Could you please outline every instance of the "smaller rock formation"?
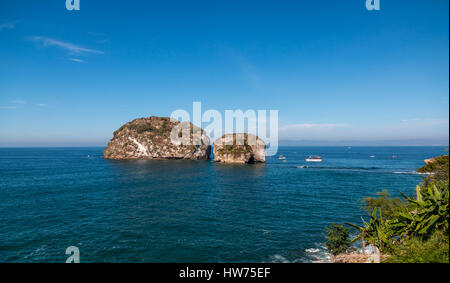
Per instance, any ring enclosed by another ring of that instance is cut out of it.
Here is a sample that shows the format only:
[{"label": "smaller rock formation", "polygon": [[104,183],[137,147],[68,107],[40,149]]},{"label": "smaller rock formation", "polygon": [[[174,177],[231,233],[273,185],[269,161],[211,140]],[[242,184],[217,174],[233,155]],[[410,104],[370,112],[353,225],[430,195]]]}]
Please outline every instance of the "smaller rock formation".
[{"label": "smaller rock formation", "polygon": [[266,146],[264,142],[256,136],[249,134],[238,133],[240,134],[227,134],[218,139],[214,143],[213,149],[214,155],[214,161],[219,162],[227,163],[246,164],[244,163],[251,164],[262,162],[263,164],[265,161],[265,152]]}]

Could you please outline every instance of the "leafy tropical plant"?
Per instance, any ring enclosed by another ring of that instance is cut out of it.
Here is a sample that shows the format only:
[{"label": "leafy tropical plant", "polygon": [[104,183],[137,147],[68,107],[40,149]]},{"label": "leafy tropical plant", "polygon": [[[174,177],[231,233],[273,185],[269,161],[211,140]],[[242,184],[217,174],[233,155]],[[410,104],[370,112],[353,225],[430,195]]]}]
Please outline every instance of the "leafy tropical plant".
[{"label": "leafy tropical plant", "polygon": [[365,221],[362,217],[363,226],[359,226],[351,223],[344,223],[354,228],[360,232],[352,241],[352,243],[361,240],[367,241],[370,244],[376,247],[381,251],[385,247],[390,246],[393,237],[392,230],[385,228],[388,226],[388,222],[383,220],[382,216],[377,216],[377,208],[375,207],[372,212],[369,222]]},{"label": "leafy tropical plant", "polygon": [[421,187],[419,185],[416,189],[416,197],[414,198],[409,197],[402,193],[407,201],[414,205],[415,209],[404,213],[399,213],[399,223],[405,223],[406,232],[411,235],[427,238],[436,230],[445,231],[448,235],[449,207],[449,194],[448,183],[436,183],[426,186],[428,187]]}]

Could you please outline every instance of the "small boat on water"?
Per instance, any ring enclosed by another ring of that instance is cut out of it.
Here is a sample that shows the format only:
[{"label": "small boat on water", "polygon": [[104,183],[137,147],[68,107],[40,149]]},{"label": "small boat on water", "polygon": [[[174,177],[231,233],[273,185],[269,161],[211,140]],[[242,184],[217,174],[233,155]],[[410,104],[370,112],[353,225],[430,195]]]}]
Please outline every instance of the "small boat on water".
[{"label": "small boat on water", "polygon": [[321,156],[309,156],[309,157],[305,159],[308,162],[322,162],[322,160]]},{"label": "small boat on water", "polygon": [[375,158],[375,155],[371,155],[370,158]]},{"label": "small boat on water", "polygon": [[281,156],[280,154],[279,159],[282,160],[286,159],[286,157],[282,155]]}]

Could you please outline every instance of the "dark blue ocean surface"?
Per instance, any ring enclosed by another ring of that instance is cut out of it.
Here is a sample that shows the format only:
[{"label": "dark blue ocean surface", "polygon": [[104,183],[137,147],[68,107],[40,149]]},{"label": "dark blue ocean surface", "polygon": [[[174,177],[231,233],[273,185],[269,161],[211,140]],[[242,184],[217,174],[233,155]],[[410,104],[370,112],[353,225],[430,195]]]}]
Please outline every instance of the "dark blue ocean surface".
[{"label": "dark blue ocean surface", "polygon": [[[111,161],[102,158],[102,148],[0,149],[0,262],[62,262],[66,261],[65,249],[70,246],[77,246],[80,250],[82,262],[276,262],[310,261],[323,257],[324,227],[333,222],[349,222],[360,223],[363,213],[359,200],[385,189],[395,195],[400,191],[411,194],[423,177],[414,171],[423,164],[424,159],[446,153],[443,147],[286,147],[279,150],[279,154],[286,156],[285,162],[277,157],[268,158],[267,163],[262,165],[227,165],[206,161]],[[321,155],[325,162],[314,164],[303,161],[310,155]]]}]

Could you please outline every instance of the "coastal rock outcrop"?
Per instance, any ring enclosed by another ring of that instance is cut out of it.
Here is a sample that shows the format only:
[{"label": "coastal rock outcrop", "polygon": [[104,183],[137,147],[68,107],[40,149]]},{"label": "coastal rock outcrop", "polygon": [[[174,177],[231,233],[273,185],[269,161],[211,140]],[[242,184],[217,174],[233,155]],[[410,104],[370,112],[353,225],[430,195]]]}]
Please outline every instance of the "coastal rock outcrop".
[{"label": "coastal rock outcrop", "polygon": [[263,164],[265,161],[265,152],[266,146],[263,140],[256,136],[249,134],[237,133],[239,134],[227,134],[218,139],[214,143],[214,161],[218,162],[229,163],[250,164],[262,162]]},{"label": "coastal rock outcrop", "polygon": [[[164,117],[149,117],[134,120],[125,124],[117,130],[104,151],[104,157],[108,159],[184,159],[205,160],[209,159],[211,150],[210,139],[203,130],[189,122],[180,122],[176,120]],[[174,142],[174,135],[177,142]]]}]

